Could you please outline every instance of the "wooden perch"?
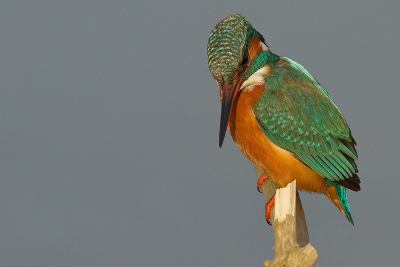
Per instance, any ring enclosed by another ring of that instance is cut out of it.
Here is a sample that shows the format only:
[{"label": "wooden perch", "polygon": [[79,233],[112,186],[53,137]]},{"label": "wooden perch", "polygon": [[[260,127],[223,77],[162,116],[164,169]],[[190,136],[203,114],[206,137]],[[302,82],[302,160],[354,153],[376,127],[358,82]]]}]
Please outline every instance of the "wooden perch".
[{"label": "wooden perch", "polygon": [[[318,259],[317,253],[313,246],[309,243],[309,237],[304,213],[299,195],[296,189],[296,181],[294,181],[284,188],[276,189],[275,185],[271,179],[267,179],[261,188],[265,199],[267,202],[276,191],[275,204],[271,211],[271,220],[275,243],[274,248],[275,256],[273,260],[264,262],[264,267],[291,266],[295,266],[303,267],[314,266]],[[254,165],[257,177],[261,176],[264,171],[258,166]]]}]

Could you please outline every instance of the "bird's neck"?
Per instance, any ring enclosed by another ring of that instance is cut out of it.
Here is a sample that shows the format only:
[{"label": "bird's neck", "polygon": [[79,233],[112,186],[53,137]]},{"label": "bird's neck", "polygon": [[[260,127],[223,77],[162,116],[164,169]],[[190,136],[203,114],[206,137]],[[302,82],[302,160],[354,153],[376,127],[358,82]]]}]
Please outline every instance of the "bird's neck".
[{"label": "bird's neck", "polygon": [[244,78],[244,80],[248,79],[249,77],[261,68],[267,64],[269,64],[270,67],[274,67],[274,63],[280,59],[280,57],[274,54],[268,50],[264,50],[259,53],[251,62],[247,72]]}]

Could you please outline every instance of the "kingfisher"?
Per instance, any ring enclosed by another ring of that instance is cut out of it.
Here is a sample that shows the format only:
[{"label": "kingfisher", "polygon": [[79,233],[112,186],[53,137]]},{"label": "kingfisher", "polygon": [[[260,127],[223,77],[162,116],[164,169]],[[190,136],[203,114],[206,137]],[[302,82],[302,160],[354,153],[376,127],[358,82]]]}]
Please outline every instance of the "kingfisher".
[{"label": "kingfisher", "polygon": [[[350,223],[354,225],[347,198],[347,189],[361,191],[356,162],[358,156],[355,148],[356,144],[346,121],[326,90],[302,65],[288,58],[279,56],[271,52],[262,35],[256,31],[245,17],[239,14],[232,14],[217,24],[210,34],[207,47],[208,64],[210,72],[220,87],[221,113],[219,137],[219,147],[222,147],[227,128],[239,149],[253,164],[260,167],[264,172],[257,180],[257,189],[259,190],[265,179],[272,179],[277,188],[283,188],[296,179],[297,189],[309,192],[322,193],[337,207]],[[266,204],[265,212],[266,220],[270,225],[270,211],[275,199],[275,194]]]}]

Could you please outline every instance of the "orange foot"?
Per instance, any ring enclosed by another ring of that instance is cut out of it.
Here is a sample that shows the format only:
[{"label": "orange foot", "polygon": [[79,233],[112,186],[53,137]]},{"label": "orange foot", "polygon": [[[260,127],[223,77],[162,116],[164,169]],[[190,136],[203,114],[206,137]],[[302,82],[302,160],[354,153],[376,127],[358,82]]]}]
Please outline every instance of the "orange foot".
[{"label": "orange foot", "polygon": [[268,176],[264,173],[258,178],[257,185],[257,189],[261,194],[261,187],[265,181],[267,178],[268,180]]},{"label": "orange foot", "polygon": [[270,215],[271,209],[275,202],[275,194],[271,197],[270,201],[269,199],[265,206],[265,214],[266,220],[269,225],[271,225],[270,219]]}]

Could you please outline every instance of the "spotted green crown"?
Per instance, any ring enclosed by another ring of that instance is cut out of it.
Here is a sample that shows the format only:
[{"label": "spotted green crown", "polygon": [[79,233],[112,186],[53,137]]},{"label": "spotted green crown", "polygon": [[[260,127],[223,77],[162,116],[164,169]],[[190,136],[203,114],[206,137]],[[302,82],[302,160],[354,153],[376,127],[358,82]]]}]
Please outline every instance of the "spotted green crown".
[{"label": "spotted green crown", "polygon": [[235,70],[238,70],[244,54],[249,44],[249,42],[252,36],[256,36],[260,38],[260,40],[265,41],[261,34],[254,29],[245,17],[239,14],[234,14],[227,17],[215,26],[210,35],[207,48],[208,59],[208,63],[211,74],[221,87],[224,81],[231,85],[233,82],[233,75]]}]

